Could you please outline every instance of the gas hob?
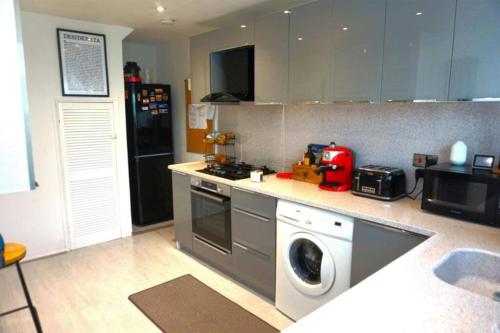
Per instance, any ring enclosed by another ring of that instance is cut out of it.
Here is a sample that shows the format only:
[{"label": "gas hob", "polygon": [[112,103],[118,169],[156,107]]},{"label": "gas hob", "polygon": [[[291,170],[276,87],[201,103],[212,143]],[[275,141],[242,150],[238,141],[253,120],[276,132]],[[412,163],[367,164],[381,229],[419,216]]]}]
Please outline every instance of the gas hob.
[{"label": "gas hob", "polygon": [[266,166],[258,166],[247,164],[243,162],[238,163],[220,164],[213,165],[197,171],[203,173],[231,180],[238,180],[243,179],[250,178],[250,172],[253,170],[262,170],[264,175],[272,174],[276,172]]}]

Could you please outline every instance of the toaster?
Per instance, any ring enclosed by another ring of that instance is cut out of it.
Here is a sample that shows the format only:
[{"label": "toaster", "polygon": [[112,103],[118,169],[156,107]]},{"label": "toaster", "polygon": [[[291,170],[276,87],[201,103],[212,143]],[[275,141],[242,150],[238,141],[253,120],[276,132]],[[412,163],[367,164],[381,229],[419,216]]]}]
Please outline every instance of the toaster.
[{"label": "toaster", "polygon": [[406,194],[406,179],[404,171],[401,169],[375,165],[368,165],[355,169],[353,177],[352,193],[356,195],[368,197],[382,200],[391,201],[404,197]]}]

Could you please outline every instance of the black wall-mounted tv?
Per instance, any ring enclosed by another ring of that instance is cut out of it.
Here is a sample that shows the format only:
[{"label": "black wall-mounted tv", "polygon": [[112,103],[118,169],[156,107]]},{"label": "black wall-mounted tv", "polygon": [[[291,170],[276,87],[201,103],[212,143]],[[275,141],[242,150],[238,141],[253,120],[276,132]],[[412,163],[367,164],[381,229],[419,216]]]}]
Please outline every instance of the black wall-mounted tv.
[{"label": "black wall-mounted tv", "polygon": [[210,55],[210,93],[228,93],[243,101],[254,101],[254,45],[212,52]]}]

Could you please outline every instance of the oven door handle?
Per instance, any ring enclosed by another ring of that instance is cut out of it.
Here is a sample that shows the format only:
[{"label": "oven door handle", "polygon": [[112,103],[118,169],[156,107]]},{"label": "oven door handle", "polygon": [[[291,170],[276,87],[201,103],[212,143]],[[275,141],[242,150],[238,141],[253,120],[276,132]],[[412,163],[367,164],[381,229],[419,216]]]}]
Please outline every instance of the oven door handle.
[{"label": "oven door handle", "polygon": [[210,200],[215,201],[222,204],[229,200],[229,198],[222,198],[217,196],[211,195],[207,193],[191,189],[191,193],[197,195],[201,196]]}]

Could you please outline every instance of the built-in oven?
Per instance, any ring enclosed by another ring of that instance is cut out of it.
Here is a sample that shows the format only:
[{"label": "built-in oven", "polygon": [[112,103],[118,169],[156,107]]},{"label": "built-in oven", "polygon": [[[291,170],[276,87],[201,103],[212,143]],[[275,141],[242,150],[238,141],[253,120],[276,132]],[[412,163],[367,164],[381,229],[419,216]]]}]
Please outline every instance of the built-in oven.
[{"label": "built-in oven", "polygon": [[202,242],[225,253],[231,253],[231,214],[230,191],[230,186],[206,180],[192,176],[191,181],[192,226],[193,237]]}]

